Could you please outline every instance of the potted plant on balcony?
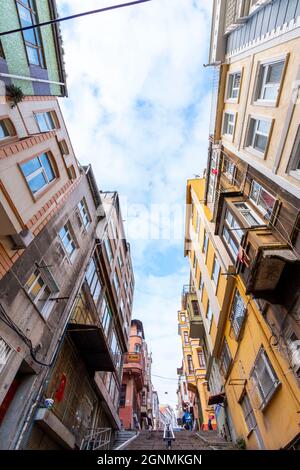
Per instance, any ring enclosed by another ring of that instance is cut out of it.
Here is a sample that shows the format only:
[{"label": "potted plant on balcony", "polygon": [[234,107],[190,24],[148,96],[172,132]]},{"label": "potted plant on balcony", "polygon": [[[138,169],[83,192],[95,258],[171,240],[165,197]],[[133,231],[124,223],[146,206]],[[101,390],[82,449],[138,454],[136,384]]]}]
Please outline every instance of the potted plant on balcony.
[{"label": "potted plant on balcony", "polygon": [[11,107],[12,108],[13,108],[20,102],[24,99],[24,94],[21,88],[17,86],[12,84],[13,85],[8,85],[6,86],[6,90],[7,94],[12,102]]}]

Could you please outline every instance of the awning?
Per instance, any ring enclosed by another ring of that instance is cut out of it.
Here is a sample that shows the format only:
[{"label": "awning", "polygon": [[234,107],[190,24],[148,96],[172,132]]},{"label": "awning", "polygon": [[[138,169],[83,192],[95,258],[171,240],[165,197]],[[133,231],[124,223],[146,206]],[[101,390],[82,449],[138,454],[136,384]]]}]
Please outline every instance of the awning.
[{"label": "awning", "polygon": [[216,405],[224,402],[225,398],[225,393],[218,393],[220,394],[212,395],[210,396],[208,401],[208,405]]}]

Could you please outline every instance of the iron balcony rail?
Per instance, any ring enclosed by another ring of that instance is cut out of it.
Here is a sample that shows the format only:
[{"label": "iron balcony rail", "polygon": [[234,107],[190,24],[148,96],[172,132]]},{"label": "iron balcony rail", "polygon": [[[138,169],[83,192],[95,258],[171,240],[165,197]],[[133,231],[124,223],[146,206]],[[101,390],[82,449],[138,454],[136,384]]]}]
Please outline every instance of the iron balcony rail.
[{"label": "iron balcony rail", "polygon": [[111,436],[111,428],[96,428],[90,430],[82,440],[80,450],[89,450],[108,449],[110,448]]}]

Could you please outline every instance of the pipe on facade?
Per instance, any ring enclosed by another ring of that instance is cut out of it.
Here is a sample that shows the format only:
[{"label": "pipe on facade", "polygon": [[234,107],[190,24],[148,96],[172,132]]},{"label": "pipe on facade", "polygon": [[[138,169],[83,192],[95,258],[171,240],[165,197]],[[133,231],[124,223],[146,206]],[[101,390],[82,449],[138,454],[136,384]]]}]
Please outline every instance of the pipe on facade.
[{"label": "pipe on facade", "polygon": [[42,79],[35,78],[26,76],[21,76],[13,74],[4,73],[0,73],[0,77],[2,77],[16,79],[27,81],[31,81],[35,82],[51,84],[63,86],[65,86],[65,83]]}]

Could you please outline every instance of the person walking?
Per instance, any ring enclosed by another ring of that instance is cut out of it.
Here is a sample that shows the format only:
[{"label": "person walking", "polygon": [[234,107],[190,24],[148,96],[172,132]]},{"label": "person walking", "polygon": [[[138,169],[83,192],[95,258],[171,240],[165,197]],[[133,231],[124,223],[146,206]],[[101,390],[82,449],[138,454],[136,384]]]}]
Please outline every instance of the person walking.
[{"label": "person walking", "polygon": [[151,431],[152,431],[153,427],[152,421],[152,417],[150,412],[148,412],[147,417],[148,430]]},{"label": "person walking", "polygon": [[192,431],[192,417],[189,411],[187,410],[186,409],[183,415],[182,422],[184,423],[185,427],[186,430]]}]

